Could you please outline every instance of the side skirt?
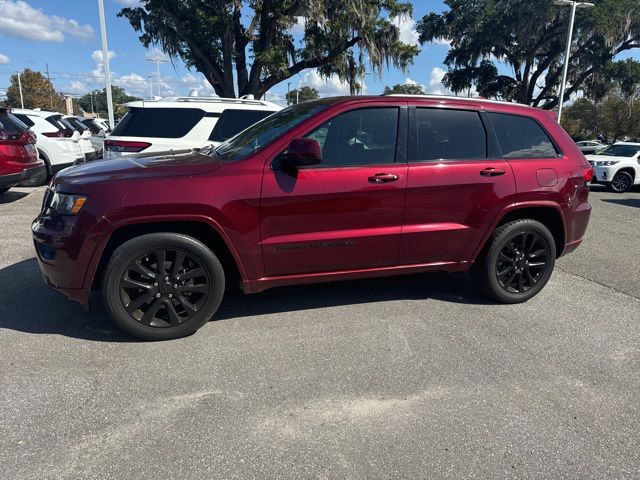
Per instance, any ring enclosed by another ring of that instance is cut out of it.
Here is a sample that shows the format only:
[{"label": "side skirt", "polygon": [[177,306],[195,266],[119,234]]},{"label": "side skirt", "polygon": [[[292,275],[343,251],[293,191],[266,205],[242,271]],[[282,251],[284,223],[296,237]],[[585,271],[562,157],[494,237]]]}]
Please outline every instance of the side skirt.
[{"label": "side skirt", "polygon": [[348,270],[290,275],[267,277],[251,280],[245,280],[240,284],[244,294],[258,293],[271,288],[283,286],[309,284],[328,282],[352,280],[423,273],[427,272],[442,271],[451,273],[467,271],[473,263],[464,261],[460,262],[443,262],[394,266],[365,269]]}]

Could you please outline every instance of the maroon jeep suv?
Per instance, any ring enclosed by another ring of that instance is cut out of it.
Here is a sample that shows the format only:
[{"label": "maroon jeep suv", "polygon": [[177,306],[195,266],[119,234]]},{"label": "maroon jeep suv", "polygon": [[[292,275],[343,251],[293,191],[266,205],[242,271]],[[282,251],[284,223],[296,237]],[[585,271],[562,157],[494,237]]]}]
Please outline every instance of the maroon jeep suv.
[{"label": "maroon jeep suv", "polygon": [[337,98],[302,103],[277,112],[218,146],[180,155],[152,157],[130,157],[66,168],[52,180],[32,229],[39,263],[48,285],[86,306],[92,289],[101,288],[106,311],[123,330],[142,339],[169,339],[191,334],[213,317],[221,302],[226,285],[236,281],[246,294],[277,286],[433,271],[469,271],[482,291],[497,302],[521,303],[538,294],[550,278],[556,258],[579,246],[590,217],[587,185],[593,172],[582,153],[549,112],[520,105],[485,100],[444,97],[381,96]]}]

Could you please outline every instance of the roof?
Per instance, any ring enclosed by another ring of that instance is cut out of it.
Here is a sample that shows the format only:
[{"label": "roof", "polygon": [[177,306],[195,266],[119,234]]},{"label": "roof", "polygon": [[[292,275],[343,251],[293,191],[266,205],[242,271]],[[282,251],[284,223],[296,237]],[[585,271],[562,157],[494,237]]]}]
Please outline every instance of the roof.
[{"label": "roof", "polygon": [[160,108],[170,106],[173,108],[192,108],[197,105],[202,108],[229,107],[252,107],[256,109],[275,110],[281,110],[281,106],[271,102],[246,98],[199,97],[184,96],[186,97],[167,97],[156,100],[143,100],[126,103],[126,106],[130,108]]},{"label": "roof", "polygon": [[530,109],[538,111],[541,109],[518,103],[487,99],[476,97],[463,97],[439,95],[383,95],[343,96],[323,98],[310,102],[327,106],[350,101],[356,102],[360,101],[365,102],[383,102],[390,99],[397,100],[413,101],[423,99],[432,103],[437,102],[444,105],[449,104],[455,104],[459,105],[464,104],[472,105],[481,108],[486,108],[490,110],[492,105],[494,106],[498,105],[518,109]]}]

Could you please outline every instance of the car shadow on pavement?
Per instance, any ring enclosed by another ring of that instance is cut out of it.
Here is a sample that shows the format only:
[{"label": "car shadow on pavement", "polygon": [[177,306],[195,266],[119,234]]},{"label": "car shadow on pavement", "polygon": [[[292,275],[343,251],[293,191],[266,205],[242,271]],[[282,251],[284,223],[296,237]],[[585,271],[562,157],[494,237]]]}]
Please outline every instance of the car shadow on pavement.
[{"label": "car shadow on pavement", "polygon": [[608,203],[616,204],[621,205],[632,207],[640,208],[640,199],[634,198],[625,198],[621,199],[601,199],[601,201]]},{"label": "car shadow on pavement", "polygon": [[36,334],[47,334],[60,335],[88,340],[112,342],[129,342],[135,340],[115,327],[107,316],[99,303],[92,312],[86,312],[81,305],[67,300],[64,296],[53,291],[44,284],[36,259],[32,258],[0,269],[0,283],[3,287],[3,297],[0,303],[0,330],[7,329]]},{"label": "car shadow on pavement", "polygon": [[24,192],[11,191],[11,190],[1,195],[0,196],[0,204],[6,204],[14,202],[19,200],[27,196],[29,194]]},{"label": "car shadow on pavement", "polygon": [[[218,312],[214,317],[214,321],[243,317],[337,306],[388,301],[434,299],[448,302],[468,304],[488,304],[492,303],[479,294],[465,274],[450,275],[441,273],[406,276],[277,288],[253,295],[243,295],[237,287],[229,289]],[[86,312],[81,305],[69,301],[63,296],[53,291],[44,284],[35,257],[0,269],[0,283],[4,290],[3,300],[0,304],[0,328],[35,334],[53,334],[94,341],[115,342],[133,342],[138,341],[120,331],[110,320],[103,309],[99,295],[92,295],[92,311]]]},{"label": "car shadow on pavement", "polygon": [[371,279],[274,288],[257,294],[245,295],[237,289],[233,289],[226,294],[220,309],[215,316],[216,320],[293,311],[389,301],[416,300],[432,299],[446,302],[468,304],[493,304],[490,300],[480,295],[467,274],[428,273],[404,276]]}]

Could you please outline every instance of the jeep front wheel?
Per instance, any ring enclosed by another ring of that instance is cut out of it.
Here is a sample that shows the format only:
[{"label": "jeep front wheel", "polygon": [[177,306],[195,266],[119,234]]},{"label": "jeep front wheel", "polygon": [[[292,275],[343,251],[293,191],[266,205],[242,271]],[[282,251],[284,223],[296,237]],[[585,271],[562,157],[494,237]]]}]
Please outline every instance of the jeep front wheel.
[{"label": "jeep front wheel", "polygon": [[115,250],[107,266],[103,283],[103,300],[107,311],[115,323],[127,333],[144,340],[165,340],[183,337],[194,333],[212,317],[221,303],[225,288],[225,275],[220,262],[213,252],[197,239],[178,233],[154,233],[137,237],[124,243]]}]

